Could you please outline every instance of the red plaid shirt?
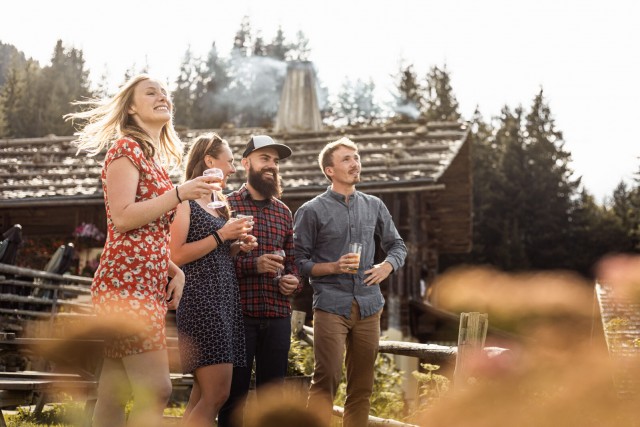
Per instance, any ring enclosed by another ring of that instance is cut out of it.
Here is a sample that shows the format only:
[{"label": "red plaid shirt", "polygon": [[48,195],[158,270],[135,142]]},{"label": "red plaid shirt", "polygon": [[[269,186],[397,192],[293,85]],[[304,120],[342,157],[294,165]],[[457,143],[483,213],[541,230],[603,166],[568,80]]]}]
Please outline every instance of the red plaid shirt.
[{"label": "red plaid shirt", "polygon": [[264,254],[280,249],[284,249],[286,254],[284,274],[293,274],[301,281],[296,292],[302,290],[302,283],[294,262],[293,229],[293,223],[291,211],[284,203],[277,199],[273,198],[263,207],[257,207],[245,185],[238,190],[228,195],[227,199],[232,209],[238,214],[253,215],[254,224],[252,233],[257,239],[258,247],[247,253],[240,252],[235,261],[235,266],[240,292],[243,314],[252,317],[286,317],[291,315],[291,308],[289,297],[280,293],[273,273],[257,273],[257,258]]}]

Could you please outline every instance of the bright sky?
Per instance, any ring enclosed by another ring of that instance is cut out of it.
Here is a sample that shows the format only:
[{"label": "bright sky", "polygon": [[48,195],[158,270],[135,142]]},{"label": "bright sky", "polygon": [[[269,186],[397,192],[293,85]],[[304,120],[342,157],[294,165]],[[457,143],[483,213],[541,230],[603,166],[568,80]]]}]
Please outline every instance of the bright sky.
[{"label": "bright sky", "polygon": [[82,49],[93,81],[97,81],[106,68],[114,81],[120,82],[126,69],[136,64],[138,68],[148,63],[151,74],[174,81],[184,54],[189,45],[196,56],[205,56],[214,40],[221,54],[227,56],[243,16],[249,15],[253,30],[260,30],[265,40],[270,42],[280,24],[290,42],[301,29],[310,40],[311,54],[322,82],[334,95],[346,77],[375,80],[382,98],[388,97],[400,59],[413,64],[422,77],[434,65],[447,65],[463,117],[469,119],[477,104],[486,119],[499,114],[503,105],[529,107],[535,94],[543,87],[558,128],[563,131],[567,149],[573,154],[572,166],[589,191],[601,202],[621,180],[630,181],[640,166],[640,143],[636,128],[639,117],[640,83],[640,1],[631,0],[396,0],[392,2],[376,0],[236,0],[229,2],[194,0],[156,0],[152,1],[112,0],[97,2],[82,0],[13,0],[0,3],[0,41],[12,44],[44,65],[48,64],[57,39],[62,39],[65,45]]}]

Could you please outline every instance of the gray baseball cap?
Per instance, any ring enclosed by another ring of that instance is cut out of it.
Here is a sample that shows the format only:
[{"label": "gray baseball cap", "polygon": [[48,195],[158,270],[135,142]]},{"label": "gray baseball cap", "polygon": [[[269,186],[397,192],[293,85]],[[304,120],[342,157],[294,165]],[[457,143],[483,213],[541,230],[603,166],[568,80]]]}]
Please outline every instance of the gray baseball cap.
[{"label": "gray baseball cap", "polygon": [[247,144],[244,152],[243,153],[242,157],[245,158],[254,151],[257,150],[268,147],[274,148],[278,153],[280,160],[288,157],[292,154],[292,150],[287,146],[283,144],[277,142],[270,137],[265,135],[257,135],[253,136]]}]

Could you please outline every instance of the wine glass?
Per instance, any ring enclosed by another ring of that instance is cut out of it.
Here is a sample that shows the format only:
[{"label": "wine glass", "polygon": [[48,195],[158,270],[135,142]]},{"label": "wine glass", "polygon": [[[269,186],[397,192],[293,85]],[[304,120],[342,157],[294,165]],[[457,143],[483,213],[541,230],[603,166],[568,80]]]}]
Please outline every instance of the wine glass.
[{"label": "wine glass", "polygon": [[[207,169],[203,172],[203,176],[212,176],[222,181],[224,177],[224,174],[222,170],[218,168],[211,168]],[[214,190],[213,197],[213,201],[207,204],[207,207],[214,209],[222,208],[227,204],[223,201],[218,200],[216,192]]]},{"label": "wine glass", "polygon": [[[278,284],[282,276],[282,269],[278,268],[276,271],[276,274],[274,278],[274,283]],[[278,255],[282,257],[283,259],[282,263],[284,265],[286,254],[284,250],[280,249],[281,250],[276,250],[272,252],[274,255]]]},{"label": "wine glass", "polygon": [[248,226],[253,227],[254,224],[253,215],[241,214],[237,214],[236,217],[238,219],[246,219]]}]

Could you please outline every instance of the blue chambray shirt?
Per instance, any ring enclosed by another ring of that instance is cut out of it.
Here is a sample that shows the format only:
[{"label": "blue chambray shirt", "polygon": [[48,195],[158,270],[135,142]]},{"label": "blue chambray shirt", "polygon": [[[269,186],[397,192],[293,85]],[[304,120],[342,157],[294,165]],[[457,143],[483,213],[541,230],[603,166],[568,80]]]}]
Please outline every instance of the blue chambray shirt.
[{"label": "blue chambray shirt", "polygon": [[[303,204],[296,212],[294,219],[294,244],[295,262],[301,275],[308,277],[314,290],[313,301],[313,308],[350,318],[353,297],[358,301],[362,318],[376,314],[385,304],[379,285],[365,286],[363,272],[373,267],[375,246],[374,234],[379,237],[382,248],[386,254],[386,261],[390,263],[395,271],[403,265],[408,251],[395,226],[389,211],[380,198],[357,191],[349,196],[349,202],[345,203],[345,196],[334,191],[329,187],[326,192]],[[348,252],[349,242],[359,242],[363,244],[360,266],[357,274],[343,274],[320,276],[311,276],[311,270],[315,263],[334,262]]]}]

